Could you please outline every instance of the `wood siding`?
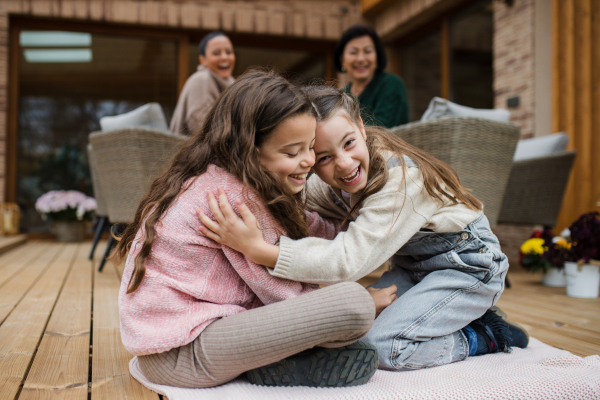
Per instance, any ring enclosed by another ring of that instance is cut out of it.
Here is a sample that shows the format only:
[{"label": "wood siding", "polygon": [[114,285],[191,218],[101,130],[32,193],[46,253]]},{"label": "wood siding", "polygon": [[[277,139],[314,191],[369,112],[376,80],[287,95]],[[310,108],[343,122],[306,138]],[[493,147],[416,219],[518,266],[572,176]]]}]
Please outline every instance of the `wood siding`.
[{"label": "wood siding", "polygon": [[569,136],[569,147],[577,150],[577,155],[557,225],[558,230],[568,226],[581,214],[598,209],[597,203],[600,196],[600,3],[596,0],[553,0],[553,111],[553,131],[565,131]]}]

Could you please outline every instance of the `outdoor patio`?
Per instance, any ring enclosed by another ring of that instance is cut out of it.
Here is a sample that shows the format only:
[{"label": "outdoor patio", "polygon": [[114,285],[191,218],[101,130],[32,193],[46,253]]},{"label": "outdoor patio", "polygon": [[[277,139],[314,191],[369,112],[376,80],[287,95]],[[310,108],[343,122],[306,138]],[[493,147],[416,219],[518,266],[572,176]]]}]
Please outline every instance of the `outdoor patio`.
[{"label": "outdoor patio", "polygon": [[[22,245],[23,236],[14,238],[0,238],[0,250],[10,249],[0,254],[0,399],[158,399],[158,395],[144,388],[128,374],[128,363],[131,356],[123,347],[120,340],[117,300],[121,270],[109,262],[101,273],[95,271],[104,243],[100,242],[94,262],[88,260],[91,242],[68,244],[46,241],[29,241]],[[550,288],[541,285],[539,276],[523,273],[516,268],[509,274],[513,287],[505,291],[499,303],[512,319],[526,326],[532,336],[546,343],[581,356],[600,354],[600,299],[578,299],[566,297],[563,288]],[[364,285],[375,278],[373,274],[363,280]]]}]

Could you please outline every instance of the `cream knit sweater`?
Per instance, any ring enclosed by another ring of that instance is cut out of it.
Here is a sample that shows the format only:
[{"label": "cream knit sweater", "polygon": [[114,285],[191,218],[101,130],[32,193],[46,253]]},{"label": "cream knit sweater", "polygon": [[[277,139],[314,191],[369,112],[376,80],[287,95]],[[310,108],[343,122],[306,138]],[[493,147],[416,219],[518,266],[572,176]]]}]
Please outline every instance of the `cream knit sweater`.
[{"label": "cream knit sweater", "polygon": [[[282,235],[280,242],[280,251],[276,266],[269,270],[273,276],[305,282],[329,284],[360,279],[377,268],[396,253],[415,233],[422,229],[428,229],[438,232],[455,232],[463,229],[477,218],[481,211],[473,211],[463,204],[452,205],[449,200],[443,203],[430,197],[424,187],[422,175],[418,167],[407,167],[406,188],[404,182],[404,172],[402,166],[394,166],[389,169],[389,180],[380,191],[368,197],[356,214],[352,216],[347,232],[340,232],[333,241],[312,237],[294,241]],[[308,207],[322,216],[343,219],[351,208],[343,202],[340,189],[333,189],[313,174],[307,183]],[[361,193],[351,195],[351,207],[357,202]]]}]

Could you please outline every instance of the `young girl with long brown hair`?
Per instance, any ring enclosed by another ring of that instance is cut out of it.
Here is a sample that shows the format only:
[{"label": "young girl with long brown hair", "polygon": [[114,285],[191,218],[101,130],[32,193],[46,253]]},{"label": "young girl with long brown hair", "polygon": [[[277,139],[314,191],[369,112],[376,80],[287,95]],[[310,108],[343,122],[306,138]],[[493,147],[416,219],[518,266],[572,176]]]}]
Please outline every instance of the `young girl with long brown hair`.
[{"label": "young girl with long brown hair", "polygon": [[346,94],[331,87],[313,87],[305,89],[318,112],[315,148],[316,158],[314,173],[307,183],[308,208],[324,216],[351,221],[346,232],[341,232],[332,240],[317,238],[294,239],[282,236],[278,246],[265,243],[252,215],[241,201],[235,202],[243,220],[238,219],[221,191],[218,204],[212,195],[208,196],[217,224],[199,212],[204,234],[241,252],[257,263],[268,267],[272,276],[314,283],[329,284],[360,279],[389,259],[391,267],[373,287],[380,288],[396,284],[398,299],[381,313],[364,339],[379,348],[381,369],[406,370],[437,366],[464,359],[469,356],[510,350],[511,346],[527,347],[528,335],[523,329],[490,311],[503,291],[508,262],[482,211],[482,204],[461,185],[456,174],[449,166],[382,129],[363,126],[358,105]]},{"label": "young girl with long brown hair", "polygon": [[[140,367],[147,379],[155,383],[181,387],[208,387],[222,384],[249,370],[251,382],[278,385],[346,386],[365,383],[376,370],[377,351],[371,346],[360,343],[342,347],[356,341],[367,332],[375,317],[374,296],[356,283],[339,284],[315,291],[316,286],[271,276],[266,270],[237,252],[198,233],[197,208],[210,215],[205,191],[216,191],[219,186],[231,200],[243,199],[255,215],[269,244],[277,243],[283,233],[296,240],[311,235],[333,238],[341,225],[323,220],[315,213],[304,213],[301,195],[307,175],[314,162],[315,110],[305,94],[275,73],[247,72],[222,94],[208,115],[203,128],[188,140],[174,157],[169,167],[156,179],[138,207],[133,223],[128,226],[116,248],[116,262],[126,259],[119,296],[119,304],[122,340],[127,350],[138,357]],[[281,362],[276,372],[265,376],[260,368],[316,346],[325,347],[296,355],[290,363]],[[388,305],[394,296],[393,291],[387,295]],[[343,368],[349,359],[353,369]],[[315,360],[323,364],[310,366]]]}]

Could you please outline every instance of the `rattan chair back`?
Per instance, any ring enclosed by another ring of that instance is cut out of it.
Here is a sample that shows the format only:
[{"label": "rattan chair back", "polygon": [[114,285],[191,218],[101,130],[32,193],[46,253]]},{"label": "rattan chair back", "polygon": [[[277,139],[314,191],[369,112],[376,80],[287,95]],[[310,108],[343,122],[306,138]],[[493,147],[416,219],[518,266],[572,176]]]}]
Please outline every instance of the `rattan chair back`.
[{"label": "rattan chair back", "polygon": [[106,203],[103,192],[101,188],[97,168],[95,164],[95,159],[93,153],[92,145],[88,143],[87,148],[88,159],[90,168],[91,178],[94,195],[97,203],[97,208],[95,212],[96,215],[101,217],[104,216],[108,216],[108,212]]},{"label": "rattan chair back", "polygon": [[163,169],[187,138],[183,136],[142,128],[125,128],[111,131],[91,133],[89,138],[93,151],[93,156],[101,189],[105,199],[109,218],[112,223],[129,223],[133,221],[135,213],[141,199],[145,195],[154,179]]},{"label": "rattan chair back", "polygon": [[554,227],[559,214],[569,177],[577,152],[573,150],[556,153],[546,156],[516,161],[512,168],[502,203],[498,221],[501,223],[539,225]]},{"label": "rattan chair back", "polygon": [[457,173],[463,186],[471,190],[473,195],[479,199],[484,205],[484,211],[492,227],[496,225],[504,193],[513,162],[513,157],[520,134],[519,128],[512,124],[470,117],[451,117],[436,120],[412,123],[393,128],[392,131],[402,139],[450,165]]}]

